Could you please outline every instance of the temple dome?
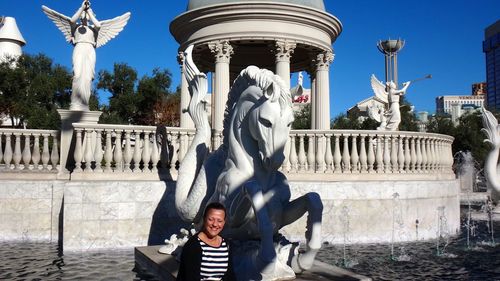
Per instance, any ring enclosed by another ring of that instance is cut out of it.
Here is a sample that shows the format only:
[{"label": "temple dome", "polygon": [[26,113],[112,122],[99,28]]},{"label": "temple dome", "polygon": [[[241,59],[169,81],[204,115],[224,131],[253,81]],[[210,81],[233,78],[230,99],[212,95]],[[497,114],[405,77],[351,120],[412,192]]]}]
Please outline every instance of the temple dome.
[{"label": "temple dome", "polygon": [[284,3],[288,4],[301,5],[306,7],[313,8],[325,11],[325,6],[323,0],[189,0],[187,11],[213,5],[231,3],[243,3],[254,2],[267,3]]}]

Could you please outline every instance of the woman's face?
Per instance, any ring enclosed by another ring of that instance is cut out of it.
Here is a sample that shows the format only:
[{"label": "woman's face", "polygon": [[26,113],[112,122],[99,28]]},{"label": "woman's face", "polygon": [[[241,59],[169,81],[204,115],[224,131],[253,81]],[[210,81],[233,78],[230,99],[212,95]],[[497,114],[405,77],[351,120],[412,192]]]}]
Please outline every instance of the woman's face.
[{"label": "woman's face", "polygon": [[224,210],[213,209],[209,209],[205,217],[203,225],[203,229],[208,238],[213,238],[217,236],[222,230],[224,226],[225,222],[225,214]]}]

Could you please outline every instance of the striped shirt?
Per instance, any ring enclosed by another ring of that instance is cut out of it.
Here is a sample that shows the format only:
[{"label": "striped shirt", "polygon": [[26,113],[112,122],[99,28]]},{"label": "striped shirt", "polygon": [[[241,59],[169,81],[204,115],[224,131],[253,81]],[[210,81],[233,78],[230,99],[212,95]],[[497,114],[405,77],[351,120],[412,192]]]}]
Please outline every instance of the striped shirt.
[{"label": "striped shirt", "polygon": [[213,247],[207,244],[198,238],[202,251],[202,258],[201,263],[200,274],[201,280],[222,280],[222,279],[228,268],[228,247],[225,240],[223,238],[221,245],[218,247]]}]

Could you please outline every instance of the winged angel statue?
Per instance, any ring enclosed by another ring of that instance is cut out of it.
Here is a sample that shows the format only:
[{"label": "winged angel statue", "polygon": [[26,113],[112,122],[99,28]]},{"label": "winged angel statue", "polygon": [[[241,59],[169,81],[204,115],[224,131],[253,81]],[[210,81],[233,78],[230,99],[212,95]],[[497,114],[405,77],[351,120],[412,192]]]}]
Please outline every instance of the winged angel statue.
[{"label": "winged angel statue", "polygon": [[[371,80],[371,85],[375,95],[375,100],[383,104],[385,106],[377,106],[374,104],[368,107],[369,117],[381,123],[377,130],[392,131],[397,131],[401,120],[400,106],[399,102],[401,97],[405,94],[410,82],[403,83],[403,88],[398,90],[396,84],[392,81],[386,82],[386,86],[381,82],[372,73]],[[386,110],[387,105],[389,105],[389,109]]]},{"label": "winged angel statue", "polygon": [[[98,21],[93,11],[90,6],[90,1],[84,0],[81,6],[71,18],[42,5],[42,10],[55,24],[64,35],[67,41],[74,45],[72,60],[73,66],[73,75],[71,102],[70,110],[89,111],[89,100],[91,93],[91,83],[94,78],[96,57],[95,49],[104,45],[119,34],[127,23],[130,17],[130,12],[109,20]],[[92,25],[88,22],[92,21]]]}]

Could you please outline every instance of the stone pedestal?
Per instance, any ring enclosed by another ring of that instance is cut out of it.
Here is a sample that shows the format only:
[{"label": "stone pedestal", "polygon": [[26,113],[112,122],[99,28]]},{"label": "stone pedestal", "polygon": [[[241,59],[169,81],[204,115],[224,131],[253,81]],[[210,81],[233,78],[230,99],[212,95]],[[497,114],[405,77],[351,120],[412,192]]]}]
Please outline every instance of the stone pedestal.
[{"label": "stone pedestal", "polygon": [[67,174],[74,165],[73,152],[74,154],[73,123],[82,123],[97,124],[100,116],[103,113],[99,111],[81,111],[67,110],[59,109],[58,112],[61,118],[61,126],[60,149],[60,174]]}]

